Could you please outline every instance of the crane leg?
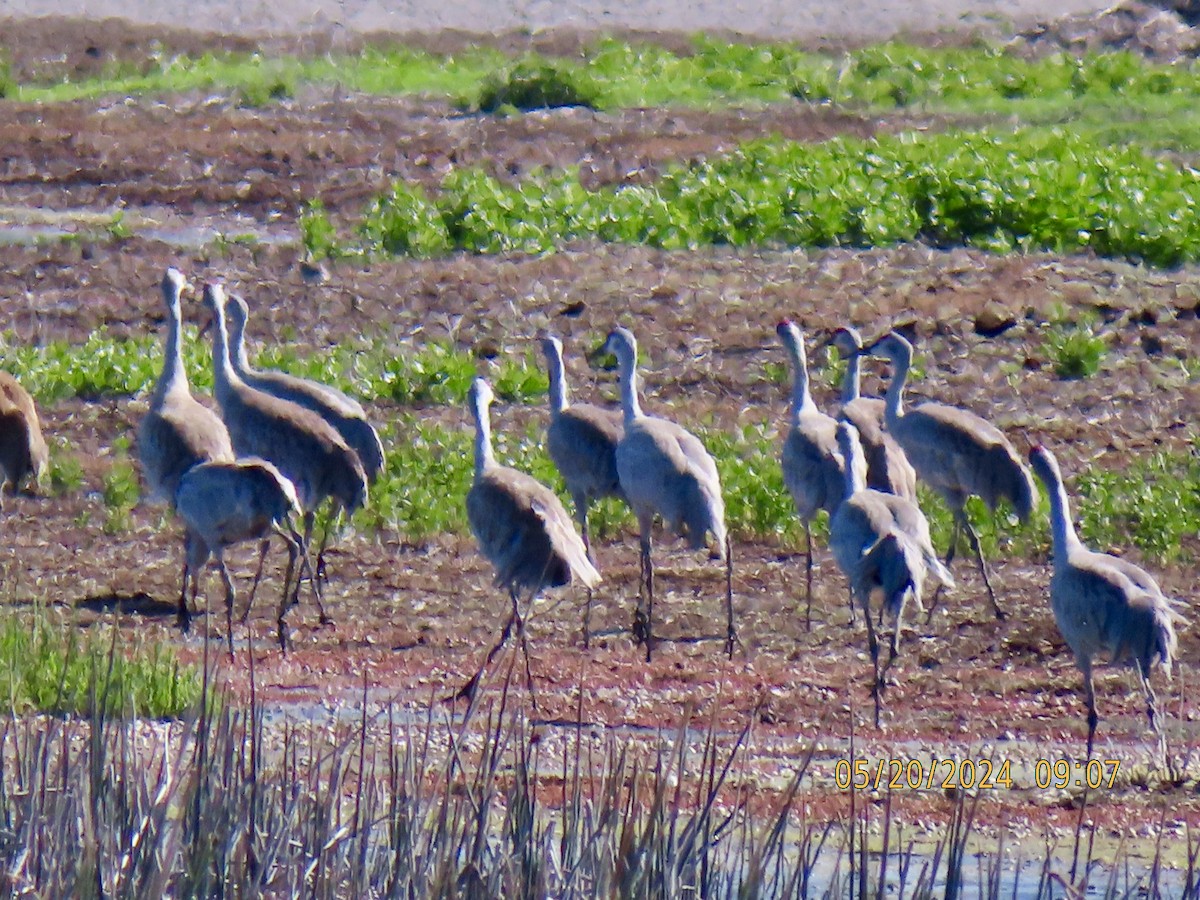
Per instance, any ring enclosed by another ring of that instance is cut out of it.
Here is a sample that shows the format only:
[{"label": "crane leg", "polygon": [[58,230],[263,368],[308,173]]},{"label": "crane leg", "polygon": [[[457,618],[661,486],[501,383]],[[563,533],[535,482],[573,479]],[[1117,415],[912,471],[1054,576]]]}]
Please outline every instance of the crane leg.
[{"label": "crane leg", "polygon": [[877,729],[880,725],[881,698],[882,691],[881,676],[879,666],[879,649],[877,637],[869,608],[869,593],[864,599],[863,606],[864,616],[867,626],[869,651],[872,660],[873,670],[872,694],[874,705],[874,722]]},{"label": "crane leg", "polygon": [[[653,521],[653,515],[643,517],[639,513],[639,580],[638,601],[631,630],[635,646],[642,643],[646,645],[646,661],[651,661],[652,651],[653,571],[651,559],[651,532]],[[645,596],[646,600],[645,610],[642,601]]]},{"label": "crane leg", "polygon": [[727,621],[726,652],[729,658],[732,659],[735,644],[738,640],[735,624],[733,602],[733,573],[732,544],[728,533],[725,540],[726,572],[726,603]]},{"label": "crane leg", "polygon": [[1147,713],[1150,727],[1158,736],[1158,741],[1160,756],[1165,767],[1170,768],[1171,764],[1167,754],[1166,737],[1160,723],[1157,708],[1157,698],[1149,680],[1148,673],[1140,660],[1135,660],[1135,666],[1147,701]]},{"label": "crane leg", "polygon": [[185,550],[185,559],[183,567],[182,587],[178,605],[177,620],[177,625],[183,633],[187,633],[190,629],[191,614],[187,602],[187,595],[189,580],[191,576],[191,570],[187,559]]},{"label": "crane leg", "polygon": [[1007,616],[999,605],[992,585],[977,533],[971,524],[964,510],[961,514],[963,525],[966,531],[971,547],[974,552],[992,606],[997,619],[1003,621]]},{"label": "crane leg", "polygon": [[653,639],[654,574],[651,553],[651,541],[649,529],[644,532],[642,552],[646,574],[645,580],[646,584],[647,599],[645,621],[646,663],[650,662],[652,657]]},{"label": "crane leg", "polygon": [[231,662],[234,658],[233,635],[233,611],[236,599],[234,586],[223,557],[223,549],[218,548],[215,554],[217,565],[225,588],[227,637],[228,650]]},{"label": "crane leg", "polygon": [[239,620],[239,624],[245,625],[250,615],[256,593],[262,574],[267,553],[269,548],[270,541],[269,535],[260,542],[260,551],[258,564],[245,609]]},{"label": "crane leg", "polygon": [[[281,648],[286,650],[287,636],[286,614],[290,608],[298,603],[299,589],[302,573],[296,562],[303,548],[301,536],[293,529],[289,533],[276,525],[274,530],[285,540],[288,551],[288,562],[285,570],[283,587],[277,617],[277,628],[280,636]],[[303,562],[309,563],[306,553]],[[310,564],[308,573],[312,574]],[[315,578],[313,581],[315,590]]]},{"label": "crane leg", "polygon": [[[953,524],[952,533],[944,563],[948,570],[956,554],[960,533],[960,510],[954,509],[953,514]],[[930,607],[926,617],[926,624],[930,623],[938,607],[942,586],[939,581],[930,602]]]},{"label": "crane leg", "polygon": [[810,522],[806,519],[804,524],[806,540],[806,610],[805,623],[806,631],[811,631],[812,576],[813,572],[812,549],[812,539]]},{"label": "crane leg", "polygon": [[513,610],[502,629],[499,639],[488,652],[480,667],[457,692],[446,699],[450,701],[461,699],[472,700],[481,678],[500,650],[505,645],[518,618],[515,591],[512,597]]},{"label": "crane leg", "polygon": [[1087,761],[1092,758],[1095,734],[1098,723],[1098,719],[1091,661],[1089,660],[1079,660],[1079,666],[1083,674],[1087,708],[1088,737],[1087,746]]},{"label": "crane leg", "polygon": [[[321,540],[318,549],[315,571],[315,583],[322,585],[328,582],[326,571],[325,555],[329,542],[331,532],[334,527],[334,519],[340,512],[327,519],[324,524]],[[322,607],[319,612],[321,624],[329,624],[333,622],[326,615]]]},{"label": "crane leg", "polygon": [[593,588],[586,588],[586,597],[582,628],[582,637],[584,650],[589,649],[590,645],[590,613],[593,600]]},{"label": "crane leg", "polygon": [[533,710],[537,711],[537,704],[536,691],[533,680],[529,655],[527,636],[525,628],[525,622],[519,611],[519,598],[514,590],[512,597],[512,616],[516,624],[517,634],[521,649],[524,665],[524,670],[527,689],[529,693]]},{"label": "crane leg", "polygon": [[[184,559],[182,583],[176,623],[185,634],[189,631],[192,615],[192,609],[196,608],[199,580],[209,553],[198,537],[189,532],[185,535],[184,548]],[[187,600],[189,577],[191,578],[192,592],[190,609]]]}]

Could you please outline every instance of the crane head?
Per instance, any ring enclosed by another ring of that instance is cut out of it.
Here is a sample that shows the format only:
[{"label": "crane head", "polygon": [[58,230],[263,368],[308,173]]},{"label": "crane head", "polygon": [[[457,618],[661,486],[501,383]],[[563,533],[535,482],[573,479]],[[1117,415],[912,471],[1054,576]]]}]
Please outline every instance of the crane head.
[{"label": "crane head", "polygon": [[863,353],[863,343],[860,333],[852,327],[838,327],[829,338],[828,344],[837,349],[842,358],[847,358]]},{"label": "crane head", "polygon": [[171,266],[164,273],[161,283],[164,300],[168,306],[177,306],[181,295],[191,291],[192,287],[181,271]]},{"label": "crane head", "polygon": [[494,401],[494,393],[488,382],[482,377],[476,377],[472,383],[470,391],[470,401],[475,408],[485,409]]},{"label": "crane head", "polygon": [[603,354],[613,354],[620,360],[626,357],[636,360],[637,352],[637,343],[632,333],[624,327],[617,327],[610,332],[604,344],[599,352]]},{"label": "crane head", "polygon": [[1062,483],[1062,474],[1056,458],[1046,447],[1039,444],[1032,447],[1029,452],[1029,460],[1031,469],[1052,493],[1056,486]]},{"label": "crane head", "polygon": [[889,331],[867,347],[861,351],[865,354],[885,356],[895,362],[900,361],[911,362],[913,351],[912,344],[900,334],[894,331]]}]

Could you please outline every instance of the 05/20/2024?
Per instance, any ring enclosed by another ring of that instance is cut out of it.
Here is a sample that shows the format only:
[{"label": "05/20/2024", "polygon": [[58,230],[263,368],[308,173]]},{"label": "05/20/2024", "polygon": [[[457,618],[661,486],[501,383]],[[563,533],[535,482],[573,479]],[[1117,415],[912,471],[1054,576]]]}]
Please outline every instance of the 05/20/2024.
[{"label": "05/20/2024", "polygon": [[[839,790],[894,789],[988,790],[1014,787],[1010,760],[934,758],[929,760],[886,758],[874,760],[863,758],[837,760],[834,766],[834,781]],[[1114,786],[1120,763],[1118,759],[1075,760],[1038,758],[1033,765],[1033,786],[1039,789],[1063,789],[1073,786],[1095,789]]]}]

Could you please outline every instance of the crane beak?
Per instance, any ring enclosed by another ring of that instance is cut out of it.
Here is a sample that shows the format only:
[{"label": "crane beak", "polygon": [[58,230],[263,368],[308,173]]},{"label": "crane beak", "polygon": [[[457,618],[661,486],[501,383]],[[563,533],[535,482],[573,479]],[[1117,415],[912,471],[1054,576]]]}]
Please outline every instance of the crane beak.
[{"label": "crane beak", "polygon": [[585,355],[588,362],[593,368],[598,368],[606,371],[610,371],[616,368],[616,357],[610,350],[607,338],[602,344],[594,348]]}]

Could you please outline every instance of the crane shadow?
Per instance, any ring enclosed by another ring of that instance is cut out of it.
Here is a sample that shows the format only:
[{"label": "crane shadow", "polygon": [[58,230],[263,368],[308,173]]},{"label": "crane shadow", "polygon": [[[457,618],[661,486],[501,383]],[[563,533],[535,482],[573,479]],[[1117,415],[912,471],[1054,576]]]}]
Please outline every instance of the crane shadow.
[{"label": "crane shadow", "polygon": [[122,614],[135,614],[147,617],[174,617],[178,611],[177,604],[156,599],[141,591],[129,594],[113,591],[103,594],[89,596],[76,602],[77,608],[100,614],[110,612]]}]

